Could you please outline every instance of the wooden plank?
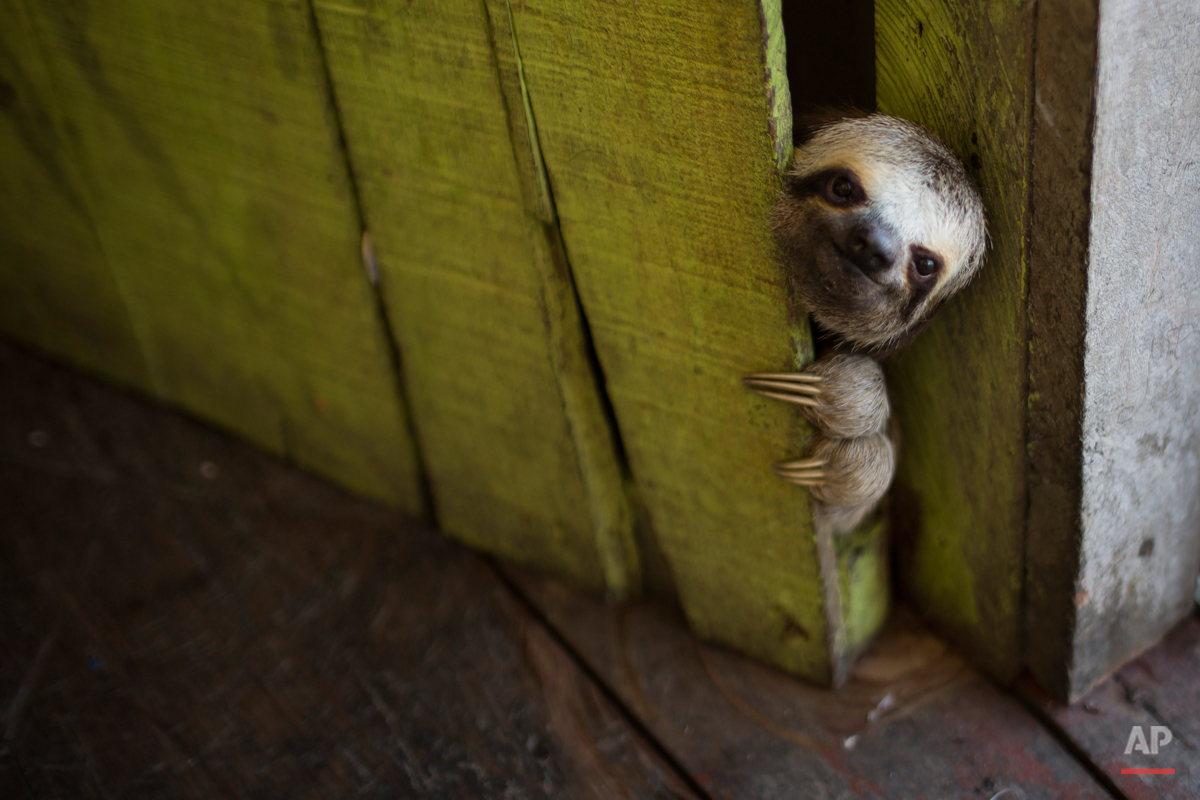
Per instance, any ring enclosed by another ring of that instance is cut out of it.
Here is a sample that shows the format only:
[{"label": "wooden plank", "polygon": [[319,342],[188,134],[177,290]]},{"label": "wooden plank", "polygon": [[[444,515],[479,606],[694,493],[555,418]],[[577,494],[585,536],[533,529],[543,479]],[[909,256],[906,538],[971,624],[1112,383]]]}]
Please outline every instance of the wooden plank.
[{"label": "wooden plank", "polygon": [[[7,522],[0,534],[0,636],[7,654],[0,662],[0,710],[33,672],[31,700],[18,723],[0,732],[0,787],[17,772],[24,792],[37,797],[366,797],[693,798],[692,792],[483,563],[448,540],[388,509],[358,500],[211,430],[0,347],[0,496]],[[39,671],[29,668],[56,622],[60,628]],[[46,434],[36,448],[28,437],[32,429]]]},{"label": "wooden plank", "polygon": [[879,111],[918,121],[935,132],[963,157],[982,192],[988,216],[990,247],[982,273],[889,368],[895,409],[904,432],[893,501],[897,519],[898,580],[903,591],[925,618],[995,678],[1011,680],[1021,668],[1023,559],[1026,503],[1025,451],[1027,346],[1025,229],[1027,212],[1031,46],[1035,5],[881,0],[876,5],[877,95]]},{"label": "wooden plank", "polygon": [[[1200,620],[1194,615],[1179,624],[1160,644],[1150,649],[1068,707],[1056,704],[1030,680],[1022,682],[1020,689],[1096,767],[1105,773],[1121,796],[1136,800],[1182,800],[1195,797],[1200,784]],[[1171,769],[1173,774],[1123,774],[1122,769]],[[1154,735],[1154,727],[1164,728],[1172,734],[1169,743],[1163,734]],[[1139,727],[1144,741],[1136,740],[1134,729]]]},{"label": "wooden plank", "polygon": [[519,171],[518,161],[532,157],[522,109],[511,119],[502,97],[487,15],[479,2],[413,3],[382,7],[367,2],[317,3],[316,7],[352,160],[381,275],[381,287],[403,351],[406,383],[442,529],[474,546],[567,578],[580,585],[621,595],[639,589],[640,577],[633,522],[613,434],[604,413],[580,315],[553,218],[532,174]]},{"label": "wooden plank", "polygon": [[1004,695],[945,646],[900,614],[860,661],[846,685],[837,693],[818,689],[726,651],[698,644],[675,614],[650,605],[604,606],[545,580],[513,571],[514,578],[543,613],[673,756],[712,797],[758,800],[810,797],[922,799],[935,797],[1028,798],[1105,798],[1110,797],[1017,701]]},{"label": "wooden plank", "polygon": [[50,115],[55,112],[42,101],[54,93],[32,24],[21,2],[0,5],[0,153],[0,327],[5,333],[123,383],[147,390],[151,386],[143,356],[120,290],[95,233],[77,173]]},{"label": "wooden plank", "polygon": [[1029,504],[1026,552],[1026,662],[1041,685],[1062,701],[1071,694],[1069,677],[1082,535],[1083,446],[1084,348],[1087,320],[1088,244],[1092,214],[1092,136],[1095,124],[1096,32],[1098,5],[1091,0],[1056,0],[1040,6],[1037,22],[1037,40],[1056,42],[1054,47],[1037,49],[1034,81],[1038,107],[1034,117],[1031,186],[1029,305]]},{"label": "wooden plank", "polygon": [[142,342],[157,395],[359,491],[417,512],[420,508],[416,463],[383,327],[359,253],[361,232],[311,18],[304,5],[231,1],[212,4],[61,3],[26,0],[53,82],[54,93],[38,99],[62,118],[69,151],[61,157],[77,162],[91,218]]},{"label": "wooden plank", "polygon": [[537,0],[518,4],[488,3],[496,32],[510,18],[540,147],[566,248],[635,480],[655,538],[667,559],[690,623],[697,632],[816,681],[835,682],[844,674],[849,651],[844,615],[851,612],[839,597],[835,547],[812,532],[807,495],[772,478],[769,464],[802,451],[810,432],[797,414],[775,403],[749,397],[737,381],[750,370],[789,370],[812,358],[806,317],[789,306],[766,221],[792,141],[778,4],[746,1],[705,7],[702,13],[681,4],[548,3]]}]

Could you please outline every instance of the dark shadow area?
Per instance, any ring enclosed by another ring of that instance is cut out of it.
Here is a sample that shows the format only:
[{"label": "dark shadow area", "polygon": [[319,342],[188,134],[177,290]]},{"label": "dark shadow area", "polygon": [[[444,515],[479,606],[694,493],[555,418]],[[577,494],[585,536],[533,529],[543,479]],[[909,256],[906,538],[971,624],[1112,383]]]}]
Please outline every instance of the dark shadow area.
[{"label": "dark shadow area", "polygon": [[150,400],[131,397],[0,341],[0,699],[0,798],[123,798],[344,797],[479,800],[517,796],[534,800],[586,797],[703,800],[709,796],[624,711],[482,559],[400,511],[356,497]]},{"label": "dark shadow area", "polygon": [[788,74],[794,115],[802,116],[827,107],[852,107],[867,111],[875,110],[874,3],[870,0],[847,0],[838,4],[816,0],[784,0],[782,14],[787,48]]}]

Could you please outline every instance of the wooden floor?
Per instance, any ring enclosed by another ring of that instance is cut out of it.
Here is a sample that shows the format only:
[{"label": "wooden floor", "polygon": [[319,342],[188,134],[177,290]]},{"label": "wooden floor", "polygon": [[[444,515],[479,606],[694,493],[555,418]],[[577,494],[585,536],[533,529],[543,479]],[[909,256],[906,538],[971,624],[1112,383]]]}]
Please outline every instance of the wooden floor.
[{"label": "wooden floor", "polygon": [[[518,798],[1200,798],[1200,623],[1191,618],[1166,643],[1122,671],[1075,708],[1054,708],[1027,684],[1014,696],[991,685],[901,613],[840,693],[822,692],[692,639],[672,610],[651,605],[609,606],[517,570],[499,568],[390,510],[351,496],[192,421],[0,343],[0,798],[374,797]],[[1134,725],[1170,727],[1174,739],[1156,755],[1123,752]],[[1125,776],[1128,767],[1175,768],[1174,776]]]}]

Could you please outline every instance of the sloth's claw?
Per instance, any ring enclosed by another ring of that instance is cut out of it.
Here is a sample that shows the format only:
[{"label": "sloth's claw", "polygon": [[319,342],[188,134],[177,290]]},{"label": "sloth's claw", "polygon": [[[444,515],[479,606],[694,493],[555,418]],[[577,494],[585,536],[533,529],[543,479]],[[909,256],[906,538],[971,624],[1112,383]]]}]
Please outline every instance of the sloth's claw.
[{"label": "sloth's claw", "polygon": [[822,381],[822,377],[805,373],[761,373],[745,376],[741,382],[752,391],[763,396],[799,405],[817,407],[820,403],[814,398],[822,392],[818,385]]},{"label": "sloth's claw", "polygon": [[819,406],[818,401],[813,398],[753,388],[751,390],[762,396],[798,405],[813,407]]},{"label": "sloth's claw", "polygon": [[800,486],[811,487],[823,487],[825,484],[824,480],[795,478],[781,476],[784,481]]},{"label": "sloth's claw", "polygon": [[826,459],[820,456],[789,461],[777,462],[773,467],[777,469],[802,469],[819,467],[824,466]]},{"label": "sloth's claw", "polygon": [[894,446],[886,432],[890,413],[884,373],[878,362],[868,356],[834,353],[817,360],[801,373],[753,373],[742,378],[742,384],[755,393],[799,406],[799,413],[817,429],[804,456],[775,463],[771,469],[781,480],[807,488],[814,503],[814,520],[835,533],[847,532],[878,504],[891,481],[895,467]]},{"label": "sloth's claw", "polygon": [[823,478],[825,473],[823,469],[819,468],[804,470],[788,470],[776,468],[775,473],[782,477],[790,477],[802,479],[809,479],[818,480]]},{"label": "sloth's claw", "polygon": [[823,380],[823,376],[803,372],[798,373],[757,373],[745,376],[744,381],[757,380],[780,381],[790,383],[818,383]]},{"label": "sloth's claw", "polygon": [[825,481],[825,459],[817,457],[776,463],[772,468],[776,475],[792,483],[808,486],[823,486]]}]

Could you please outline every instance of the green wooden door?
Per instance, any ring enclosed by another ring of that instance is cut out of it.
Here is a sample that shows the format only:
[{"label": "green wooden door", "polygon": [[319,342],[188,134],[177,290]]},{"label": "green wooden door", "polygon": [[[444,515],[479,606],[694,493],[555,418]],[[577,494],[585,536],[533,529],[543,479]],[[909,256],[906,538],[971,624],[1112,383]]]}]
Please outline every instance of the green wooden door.
[{"label": "green wooden door", "polygon": [[354,489],[436,518],[444,531],[475,547],[615,597],[674,590],[696,632],[821,683],[835,683],[887,614],[885,529],[878,524],[837,540],[814,533],[806,491],[775,479],[770,464],[803,451],[810,430],[794,410],[746,392],[738,382],[746,372],[802,368],[812,356],[806,315],[789,304],[766,221],[791,149],[791,120],[779,2],[676,4],[508,2],[220,2],[213,4],[15,0],[4,7],[3,122],[5,218],[0,225],[3,330],[166,400]]}]

